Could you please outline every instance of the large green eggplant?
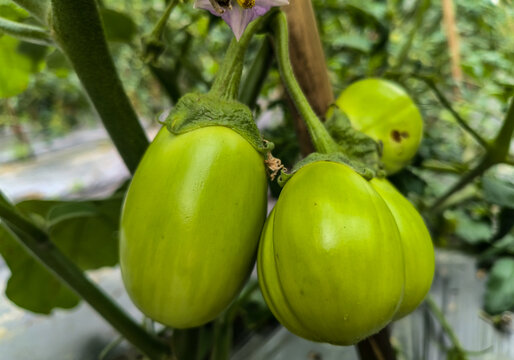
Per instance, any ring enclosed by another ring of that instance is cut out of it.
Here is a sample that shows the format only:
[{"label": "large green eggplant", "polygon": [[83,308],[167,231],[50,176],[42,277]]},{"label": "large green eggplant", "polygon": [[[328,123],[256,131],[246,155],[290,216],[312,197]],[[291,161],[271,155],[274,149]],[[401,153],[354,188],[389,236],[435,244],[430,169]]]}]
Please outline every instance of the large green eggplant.
[{"label": "large green eggplant", "polygon": [[370,183],[385,201],[393,215],[399,229],[404,257],[405,269],[405,292],[401,305],[394,317],[395,319],[399,319],[416,309],[423,300],[430,289],[434,273],[435,264],[433,244],[428,230],[421,216],[411,203],[401,194],[385,179],[373,178]]},{"label": "large green eggplant", "polygon": [[131,298],[140,310],[152,319],[175,328],[188,328],[202,325],[216,318],[231,302],[242,288],[253,266],[260,233],[265,219],[267,202],[267,181],[263,157],[248,141],[231,129],[220,126],[208,126],[179,135],[173,135],[166,128],[162,129],[148,149],[141,162],[130,185],[123,208],[121,223],[120,252],[121,267],[124,283]]},{"label": "large green eggplant", "polygon": [[390,322],[400,306],[404,289],[404,263],[400,235],[394,218],[386,203],[367,181],[345,164],[327,161],[316,161],[299,169],[285,185],[277,203],[263,230],[258,257],[258,270],[260,286],[267,304],[280,322],[294,333],[310,340],[343,345],[353,344],[377,332]]}]

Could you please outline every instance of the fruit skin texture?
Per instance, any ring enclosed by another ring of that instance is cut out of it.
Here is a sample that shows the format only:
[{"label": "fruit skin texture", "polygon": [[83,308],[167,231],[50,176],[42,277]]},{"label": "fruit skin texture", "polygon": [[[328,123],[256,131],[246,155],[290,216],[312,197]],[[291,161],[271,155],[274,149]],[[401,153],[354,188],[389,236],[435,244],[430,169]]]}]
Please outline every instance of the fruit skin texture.
[{"label": "fruit skin texture", "polygon": [[434,274],[435,263],[433,246],[431,238],[427,228],[421,216],[411,203],[401,194],[385,179],[373,178],[370,183],[385,201],[393,215],[396,221],[400,234],[404,256],[405,270],[405,290],[403,299],[400,307],[394,317],[395,320],[402,318],[416,309],[423,300],[430,289]]},{"label": "fruit skin texture", "polygon": [[249,274],[254,262],[260,233],[266,216],[267,198],[267,183],[263,157],[245,139],[229,128],[217,126],[211,126],[174,136],[165,127],[161,130],[144,155],[129,188],[122,211],[120,249],[120,260],[123,279],[129,295],[142,312],[157,321],[175,328],[186,328],[199,326],[212,320],[226,308],[241,289]]},{"label": "fruit skin texture", "polygon": [[392,82],[380,79],[370,78],[355,82],[345,89],[336,101],[337,106],[347,115],[353,127],[371,137],[376,141],[381,141],[383,145],[382,161],[388,174],[393,174],[404,167],[416,153],[422,140],[423,130],[423,121],[418,108],[402,87]]},{"label": "fruit skin texture", "polygon": [[377,332],[391,321],[399,306],[403,295],[404,281],[404,265],[399,233],[394,219],[386,204],[367,181],[346,165],[325,161],[319,161],[304,166],[287,182],[273,211],[264,228],[259,246],[258,263],[259,281],[265,300],[279,321],[294,333],[310,340],[341,345],[350,345]]}]

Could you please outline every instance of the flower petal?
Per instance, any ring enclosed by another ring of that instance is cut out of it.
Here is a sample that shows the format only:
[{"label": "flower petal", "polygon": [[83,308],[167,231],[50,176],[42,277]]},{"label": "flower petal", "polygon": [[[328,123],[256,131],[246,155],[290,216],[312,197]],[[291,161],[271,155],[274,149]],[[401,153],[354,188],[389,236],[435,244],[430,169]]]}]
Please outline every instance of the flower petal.
[{"label": "flower petal", "polygon": [[231,10],[226,9],[224,13],[220,15],[213,6],[210,0],[196,0],[193,7],[196,8],[207,10],[216,16],[221,16],[224,21],[230,26],[237,40],[240,39],[249,23],[258,17],[263,15],[269,11],[271,7],[290,4],[288,0],[256,0],[255,5],[251,8],[245,9],[241,7],[237,1],[231,0],[232,8]]},{"label": "flower petal", "polygon": [[213,7],[210,1],[208,0],[196,0],[194,4],[194,8],[200,9],[207,10],[212,14],[216,16],[220,16],[220,15]]},{"label": "flower petal", "polygon": [[223,20],[230,26],[237,40],[239,40],[244,32],[244,31],[249,23],[259,15],[254,15],[254,9],[242,9],[238,4],[233,6],[232,10],[225,12],[222,16]]}]

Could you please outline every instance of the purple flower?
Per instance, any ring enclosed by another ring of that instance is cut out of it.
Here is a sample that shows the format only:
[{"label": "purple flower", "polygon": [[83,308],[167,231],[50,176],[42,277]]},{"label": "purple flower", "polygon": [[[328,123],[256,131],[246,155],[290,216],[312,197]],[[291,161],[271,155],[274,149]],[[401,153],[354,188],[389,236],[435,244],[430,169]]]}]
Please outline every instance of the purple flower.
[{"label": "purple flower", "polygon": [[210,11],[213,15],[220,16],[231,28],[237,40],[239,40],[249,23],[258,17],[263,15],[270,10],[271,7],[280,6],[289,4],[289,0],[196,0],[194,6],[196,8],[204,9]]}]

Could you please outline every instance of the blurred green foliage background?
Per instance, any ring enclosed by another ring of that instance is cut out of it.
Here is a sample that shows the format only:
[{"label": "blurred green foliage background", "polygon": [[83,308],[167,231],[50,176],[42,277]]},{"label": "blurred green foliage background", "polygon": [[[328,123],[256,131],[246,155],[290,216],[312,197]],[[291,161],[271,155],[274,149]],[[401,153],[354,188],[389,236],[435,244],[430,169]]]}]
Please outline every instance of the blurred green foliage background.
[{"label": "blurred green foliage background", "polygon": [[[514,173],[510,165],[498,165],[449,200],[442,212],[428,214],[427,206],[477,162],[484,151],[457,123],[447,107],[443,106],[425,80],[433,82],[467,123],[486,139],[492,139],[500,127],[508,105],[508,100],[514,93],[514,6],[512,0],[454,0],[457,28],[460,39],[462,81],[456,81],[451,71],[451,60],[440,1],[430,0],[313,0],[332,85],[336,96],[350,83],[362,77],[377,76],[389,78],[403,84],[419,106],[425,119],[425,137],[418,155],[411,166],[393,177],[393,181],[427,216],[437,245],[478,254],[478,266],[492,270],[484,307],[491,315],[514,309],[514,290],[511,285],[514,279]],[[124,86],[144,125],[156,125],[159,115],[175,103],[182,94],[192,91],[207,91],[233,34],[224,23],[202,11],[195,10],[191,1],[185,1],[173,11],[164,36],[165,50],[156,63],[143,60],[142,35],[150,33],[166,5],[165,0],[98,0],[109,44]],[[32,155],[31,144],[35,140],[48,142],[73,130],[100,126],[75,74],[62,53],[54,47],[28,43],[0,33],[0,148],[3,161],[13,161]],[[267,79],[259,97],[257,114],[268,114],[260,118],[265,137],[276,143],[276,155],[288,166],[299,159],[299,150],[278,72],[274,66]],[[0,17],[28,24],[35,22],[26,12],[8,0],[0,0]],[[255,39],[246,60],[250,64],[262,39]]]}]

